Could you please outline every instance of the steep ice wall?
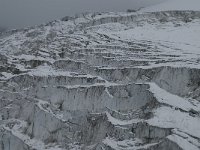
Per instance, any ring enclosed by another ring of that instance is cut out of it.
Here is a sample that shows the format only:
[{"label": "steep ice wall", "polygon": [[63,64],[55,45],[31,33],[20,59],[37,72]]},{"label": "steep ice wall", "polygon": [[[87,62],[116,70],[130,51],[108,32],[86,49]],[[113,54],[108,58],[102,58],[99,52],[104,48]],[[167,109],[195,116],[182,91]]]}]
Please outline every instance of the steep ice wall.
[{"label": "steep ice wall", "polygon": [[[177,9],[173,11],[121,13],[98,13],[92,14],[88,13],[73,17],[69,17],[40,26],[19,30],[5,32],[0,40],[0,150],[27,150],[31,149],[38,150],[133,150],[196,150],[200,149],[200,80],[199,51],[200,11],[189,10],[185,11]],[[174,3],[179,0],[166,2]]]}]

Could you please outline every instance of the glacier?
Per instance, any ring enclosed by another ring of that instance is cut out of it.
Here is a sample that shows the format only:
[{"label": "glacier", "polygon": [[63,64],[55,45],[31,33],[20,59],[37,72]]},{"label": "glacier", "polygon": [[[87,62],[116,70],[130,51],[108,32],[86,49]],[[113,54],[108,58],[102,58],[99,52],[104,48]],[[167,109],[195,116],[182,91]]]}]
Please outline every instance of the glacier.
[{"label": "glacier", "polygon": [[[179,0],[169,0],[161,4],[142,9],[136,12],[123,12],[85,13],[71,17],[67,17],[37,26],[7,31],[0,35],[0,150],[200,150],[200,144],[200,45],[200,11],[195,0],[185,9],[186,3]],[[181,1],[184,5],[173,5],[177,3]]]}]

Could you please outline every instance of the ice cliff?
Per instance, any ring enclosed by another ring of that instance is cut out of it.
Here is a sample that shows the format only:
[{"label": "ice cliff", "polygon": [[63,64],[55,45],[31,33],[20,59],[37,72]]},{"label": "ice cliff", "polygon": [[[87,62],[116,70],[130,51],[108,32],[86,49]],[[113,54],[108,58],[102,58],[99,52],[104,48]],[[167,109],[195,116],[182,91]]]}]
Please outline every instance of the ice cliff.
[{"label": "ice cliff", "polygon": [[200,150],[200,37],[200,11],[195,10],[177,10],[165,11],[143,11],[128,13],[87,13],[71,17],[66,17],[62,19],[38,26],[24,29],[7,31],[0,36],[0,150],[129,150]]}]

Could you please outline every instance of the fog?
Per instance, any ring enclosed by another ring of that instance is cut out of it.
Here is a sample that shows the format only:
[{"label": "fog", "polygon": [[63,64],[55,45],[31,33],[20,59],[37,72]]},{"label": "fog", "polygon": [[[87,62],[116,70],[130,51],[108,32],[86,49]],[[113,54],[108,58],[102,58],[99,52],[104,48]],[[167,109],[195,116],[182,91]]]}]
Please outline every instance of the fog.
[{"label": "fog", "polygon": [[53,20],[61,18],[68,15],[72,15],[83,12],[95,12],[99,11],[103,12],[112,11],[125,11],[128,9],[136,9],[138,8],[147,6],[161,1],[163,0],[0,0],[0,27],[15,28],[19,28],[36,25],[39,24]]}]

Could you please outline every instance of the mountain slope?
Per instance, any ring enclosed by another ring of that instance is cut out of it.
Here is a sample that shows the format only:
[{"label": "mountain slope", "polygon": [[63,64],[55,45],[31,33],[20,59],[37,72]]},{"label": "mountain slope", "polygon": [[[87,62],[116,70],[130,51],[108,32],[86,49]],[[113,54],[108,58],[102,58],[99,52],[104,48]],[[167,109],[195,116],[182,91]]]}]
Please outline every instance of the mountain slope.
[{"label": "mountain slope", "polygon": [[81,14],[75,17],[65,17],[61,20],[53,21],[47,24],[25,29],[8,31],[2,34],[0,40],[0,117],[0,149],[19,150],[134,150],[200,150],[200,67],[199,62],[200,50],[200,11],[165,11],[163,12],[109,13]]},{"label": "mountain slope", "polygon": [[149,12],[164,11],[181,10],[187,10],[200,11],[200,1],[198,0],[163,0],[165,1],[159,4],[148,7],[143,9],[142,12]]}]

